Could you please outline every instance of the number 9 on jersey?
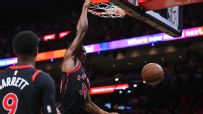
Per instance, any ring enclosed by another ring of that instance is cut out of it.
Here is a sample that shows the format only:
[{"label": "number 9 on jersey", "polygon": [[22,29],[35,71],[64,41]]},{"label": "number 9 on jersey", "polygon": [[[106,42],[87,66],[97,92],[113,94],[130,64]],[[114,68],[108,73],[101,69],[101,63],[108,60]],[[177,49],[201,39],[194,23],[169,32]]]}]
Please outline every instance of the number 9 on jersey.
[{"label": "number 9 on jersey", "polygon": [[3,108],[8,111],[10,112],[7,114],[15,114],[18,106],[18,98],[16,94],[12,93],[9,93],[5,95],[2,102]]}]

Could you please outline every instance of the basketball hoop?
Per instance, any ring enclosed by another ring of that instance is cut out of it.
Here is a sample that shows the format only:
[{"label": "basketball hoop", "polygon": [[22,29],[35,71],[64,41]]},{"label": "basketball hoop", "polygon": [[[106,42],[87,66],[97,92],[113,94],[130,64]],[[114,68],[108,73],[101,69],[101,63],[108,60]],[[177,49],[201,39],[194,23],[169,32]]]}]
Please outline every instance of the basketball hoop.
[{"label": "basketball hoop", "polygon": [[94,15],[95,15],[105,18],[125,18],[123,17],[127,14],[126,13],[124,10],[117,6],[112,3],[108,2],[107,0],[103,1],[102,0],[96,1],[98,0],[92,0],[92,2],[89,7],[89,12],[93,14]]}]

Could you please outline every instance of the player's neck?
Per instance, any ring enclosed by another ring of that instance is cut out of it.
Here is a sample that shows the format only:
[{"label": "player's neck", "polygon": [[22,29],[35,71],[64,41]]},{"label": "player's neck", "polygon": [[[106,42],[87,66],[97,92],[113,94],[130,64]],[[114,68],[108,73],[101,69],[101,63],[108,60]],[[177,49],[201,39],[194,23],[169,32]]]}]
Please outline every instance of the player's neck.
[{"label": "player's neck", "polygon": [[30,65],[35,66],[35,58],[31,58],[27,59],[17,58],[17,62],[18,61],[16,65]]}]

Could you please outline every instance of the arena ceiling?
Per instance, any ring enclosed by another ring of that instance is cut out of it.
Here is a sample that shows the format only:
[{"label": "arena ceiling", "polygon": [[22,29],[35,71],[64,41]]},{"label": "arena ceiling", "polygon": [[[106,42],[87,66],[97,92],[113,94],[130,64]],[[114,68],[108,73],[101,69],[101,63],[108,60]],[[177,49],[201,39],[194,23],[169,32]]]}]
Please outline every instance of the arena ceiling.
[{"label": "arena ceiling", "polygon": [[1,20],[6,21],[4,23],[12,21],[12,22],[16,22],[22,20],[30,20],[42,18],[53,18],[64,14],[69,11],[74,10],[79,10],[81,5],[82,5],[83,0],[72,0],[74,1],[66,0],[0,0],[0,8]]}]

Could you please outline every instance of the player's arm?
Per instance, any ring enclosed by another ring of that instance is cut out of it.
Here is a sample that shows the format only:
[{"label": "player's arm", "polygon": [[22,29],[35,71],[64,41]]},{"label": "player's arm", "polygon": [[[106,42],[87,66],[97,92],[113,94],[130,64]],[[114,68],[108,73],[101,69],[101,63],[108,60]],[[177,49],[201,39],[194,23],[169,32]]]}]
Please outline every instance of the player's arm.
[{"label": "player's arm", "polygon": [[92,103],[91,98],[89,92],[88,93],[87,98],[85,100],[85,109],[88,113],[93,114],[119,114],[117,113],[109,113],[103,110],[99,107],[93,102]]},{"label": "player's arm", "polygon": [[40,73],[36,80],[35,79],[35,84],[39,89],[41,97],[42,109],[43,114],[57,114],[56,112],[55,97],[55,88],[53,79],[47,74],[43,73]]},{"label": "player's arm", "polygon": [[79,19],[77,26],[77,31],[76,36],[73,41],[69,48],[67,50],[64,56],[64,60],[68,59],[74,55],[78,48],[80,46],[83,39],[88,29],[88,21],[87,17],[88,9],[90,2],[90,0],[85,0],[85,3],[83,5],[82,12]]}]

